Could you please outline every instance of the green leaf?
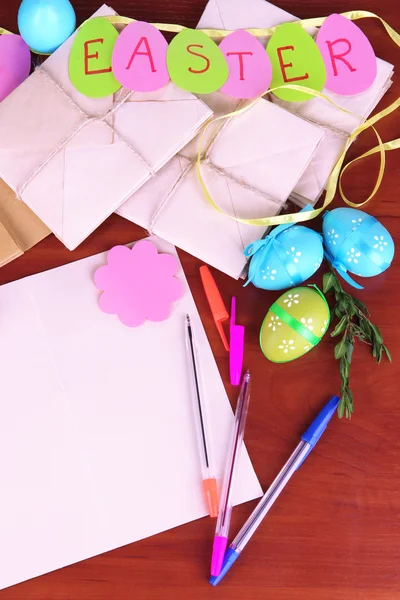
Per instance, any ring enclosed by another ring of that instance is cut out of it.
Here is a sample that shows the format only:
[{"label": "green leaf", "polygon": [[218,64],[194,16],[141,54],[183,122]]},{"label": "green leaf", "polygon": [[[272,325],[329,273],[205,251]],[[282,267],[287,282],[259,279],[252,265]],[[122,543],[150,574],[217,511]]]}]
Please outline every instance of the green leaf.
[{"label": "green leaf", "polygon": [[354,411],[354,400],[352,392],[349,386],[350,376],[350,370],[354,349],[354,341],[358,340],[370,345],[372,354],[378,363],[382,360],[384,352],[391,363],[392,358],[389,351],[383,343],[383,337],[378,327],[369,320],[369,312],[364,303],[344,291],[333,271],[324,276],[324,291],[333,287],[336,303],[331,313],[337,317],[338,321],[331,334],[333,338],[343,333],[341,341],[337,343],[334,349],[334,357],[339,360],[339,371],[341,383],[341,400],[338,407],[338,417],[345,417],[350,419]]},{"label": "green leaf", "polygon": [[368,340],[372,342],[372,334],[373,336],[372,330],[370,324],[368,320],[364,318],[360,318],[359,323],[360,328]]},{"label": "green leaf", "polygon": [[346,358],[348,363],[351,364],[352,360],[352,357],[354,349],[354,344],[350,342],[347,342],[346,347]]},{"label": "green leaf", "polygon": [[392,363],[392,357],[390,352],[388,348],[384,345],[382,345],[382,347],[387,356],[388,360]]},{"label": "green leaf", "polygon": [[379,348],[377,359],[377,363],[380,364],[382,359],[383,352],[383,348],[382,344]]},{"label": "green leaf", "polygon": [[356,315],[357,311],[356,307],[352,304],[351,303],[348,307],[347,311],[350,318],[352,318]]},{"label": "green leaf", "polygon": [[343,418],[344,412],[344,408],[345,402],[343,399],[343,397],[341,397],[338,407],[338,416],[340,419]]},{"label": "green leaf", "polygon": [[340,373],[343,385],[347,385],[348,383],[350,366],[345,355],[340,360],[340,365],[339,370],[340,368]]},{"label": "green leaf", "polygon": [[370,314],[366,306],[363,302],[356,298],[353,298],[354,303],[368,316]]},{"label": "green leaf", "polygon": [[330,291],[334,286],[335,282],[335,275],[331,272],[323,274],[323,292],[326,293]]},{"label": "green leaf", "polygon": [[331,337],[335,337],[339,335],[342,331],[343,332],[346,327],[347,323],[347,319],[346,316],[343,316],[332,332],[331,335]]},{"label": "green leaf", "polygon": [[332,273],[334,277],[334,288],[335,292],[339,293],[343,293],[343,289],[334,271],[332,271]]},{"label": "green leaf", "polygon": [[346,335],[345,335],[340,342],[336,345],[334,349],[334,353],[335,359],[339,359],[343,357],[346,353]]},{"label": "green leaf", "polygon": [[375,325],[371,323],[370,322],[370,326],[375,335],[376,339],[379,343],[383,343],[383,337],[378,327]]},{"label": "green leaf", "polygon": [[351,416],[354,410],[354,400],[352,392],[350,388],[347,388],[347,412],[346,414],[347,418],[351,418]]}]

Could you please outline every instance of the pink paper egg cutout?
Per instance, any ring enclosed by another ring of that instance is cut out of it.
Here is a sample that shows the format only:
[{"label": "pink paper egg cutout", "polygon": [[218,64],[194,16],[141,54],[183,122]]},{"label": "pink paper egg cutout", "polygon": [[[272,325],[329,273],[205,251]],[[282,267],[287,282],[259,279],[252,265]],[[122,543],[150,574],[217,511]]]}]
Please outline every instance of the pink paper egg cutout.
[{"label": "pink paper egg cutout", "polygon": [[377,62],[375,53],[368,39],[358,26],[348,19],[338,14],[332,14],[325,21],[321,27],[316,39],[316,43],[325,62],[327,75],[325,87],[329,90],[340,95],[355,95],[364,91],[370,87],[376,78],[377,70]]},{"label": "pink paper egg cutout", "polygon": [[14,34],[4,34],[0,36],[0,102],[16,88],[29,76],[31,67],[31,54],[28,46],[21,36]]},{"label": "pink paper egg cutout", "polygon": [[119,82],[127,89],[140,92],[153,92],[163,87],[170,81],[166,60],[168,44],[161,32],[149,23],[138,21],[130,24],[122,31],[117,40],[113,51],[112,64],[114,75]]},{"label": "pink paper egg cutout", "polygon": [[265,49],[256,37],[243,30],[237,30],[230,34],[220,42],[219,48],[224,56],[229,68],[229,75],[225,84],[221,87],[220,91],[235,98],[242,99],[251,99],[259,96],[269,88],[272,76],[272,69],[269,57]]}]

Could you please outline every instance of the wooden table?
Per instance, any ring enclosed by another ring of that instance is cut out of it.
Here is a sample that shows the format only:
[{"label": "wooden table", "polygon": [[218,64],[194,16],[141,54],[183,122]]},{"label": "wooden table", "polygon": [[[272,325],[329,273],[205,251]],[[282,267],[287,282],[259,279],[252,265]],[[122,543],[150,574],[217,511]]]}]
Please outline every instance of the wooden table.
[{"label": "wooden table", "polygon": [[[242,600],[400,600],[400,422],[398,349],[400,329],[399,318],[400,264],[397,260],[384,275],[366,281],[366,289],[356,294],[369,306],[374,321],[380,326],[395,363],[375,365],[365,346],[356,348],[351,371],[356,410],[352,421],[335,419],[313,454],[287,487],[232,572],[216,590],[207,584],[213,523],[210,519],[203,519],[0,592],[0,600],[187,600],[206,600],[210,598]],[[227,303],[233,293],[238,296],[239,320],[247,327],[246,365],[252,369],[254,384],[246,436],[247,447],[264,490],[270,484],[314,414],[339,387],[338,365],[333,357],[334,340],[328,337],[305,358],[285,365],[274,365],[263,358],[258,343],[259,327],[269,306],[279,294],[246,287],[220,273],[214,274]],[[69,252],[52,236],[0,271],[1,284],[87,256],[143,237],[144,230],[114,215],[74,252]],[[173,22],[195,27],[206,0],[136,0],[113,0],[113,8],[121,14],[148,21]],[[399,0],[370,0],[356,3],[352,0],[304,0],[296,4],[293,0],[279,0],[280,6],[304,18],[361,8],[375,12],[400,31]],[[388,227],[396,242],[400,240],[399,155],[393,152],[387,156],[387,171],[382,186],[367,210]],[[199,279],[199,261],[183,252],[179,252],[231,400],[235,402],[236,392],[229,386],[228,359],[214,328]],[[377,174],[377,157],[357,165],[345,179],[346,194],[359,202],[370,192]],[[369,20],[361,25],[372,41],[378,56],[400,67],[399,52],[376,21]],[[16,32],[17,0],[0,3],[0,25]],[[400,137],[399,114],[394,114],[378,125],[384,140]],[[74,1],[79,23],[98,8],[99,0],[78,0]],[[254,506],[252,502],[234,509],[232,531],[237,531]],[[376,143],[369,133],[363,135],[349,152],[350,159]],[[400,95],[400,78],[395,74],[395,82],[380,106],[386,106]],[[312,280],[321,285],[322,269]]]}]

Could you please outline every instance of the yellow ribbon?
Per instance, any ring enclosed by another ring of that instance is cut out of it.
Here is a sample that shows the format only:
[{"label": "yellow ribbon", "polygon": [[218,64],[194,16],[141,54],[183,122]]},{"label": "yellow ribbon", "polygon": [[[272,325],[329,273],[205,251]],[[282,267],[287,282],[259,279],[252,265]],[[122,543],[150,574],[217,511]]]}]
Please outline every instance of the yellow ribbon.
[{"label": "yellow ribbon", "polygon": [[[381,22],[388,34],[395,43],[400,47],[400,35],[383,19],[374,13],[362,10],[357,10],[339,13],[350,20],[355,20],[365,18],[376,18]],[[188,27],[176,24],[150,23],[160,31],[174,33],[179,33]],[[314,17],[293,22],[300,24],[303,28],[312,27],[320,27],[328,17]],[[276,30],[279,25],[268,28],[249,28],[245,30],[256,37],[270,37]],[[221,29],[202,29],[201,31],[210,37],[218,39],[222,39],[230,34],[234,31]],[[137,20],[127,17],[117,15],[104,17],[113,24],[120,24],[127,25]]]},{"label": "yellow ribbon", "polygon": [[[204,137],[209,127],[215,122],[238,115],[247,111],[263,96],[282,88],[287,88],[308,93],[314,96],[325,100],[341,111],[350,114],[355,115],[339,106],[322,93],[299,85],[288,84],[270,89],[264,94],[244,107],[225,115],[213,119],[206,124],[200,136],[199,147],[196,164],[197,175],[204,194],[210,205],[218,212],[236,221],[247,225],[260,226],[272,226],[286,223],[303,222],[311,220],[321,214],[333,200],[339,183],[339,189],[343,199],[349,205],[357,208],[365,204],[374,196],[382,181],[385,167],[385,149],[391,150],[400,147],[400,139],[391,141],[384,144],[374,125],[378,121],[397,109],[400,105],[400,97],[388,107],[364,122],[349,136],[344,150],[340,156],[329,178],[324,201],[322,207],[310,211],[250,219],[244,219],[230,215],[221,210],[211,197],[201,174],[201,167]],[[380,167],[377,181],[373,190],[366,200],[359,204],[352,203],[345,196],[342,190],[341,178],[345,170],[353,163],[377,152],[380,152]],[[341,168],[348,149],[358,135],[369,127],[373,129],[378,141],[377,146],[349,163],[341,173]]]},{"label": "yellow ribbon", "polygon": [[0,35],[6,34],[8,35],[12,35],[12,32],[9,31],[1,27],[0,28]]}]

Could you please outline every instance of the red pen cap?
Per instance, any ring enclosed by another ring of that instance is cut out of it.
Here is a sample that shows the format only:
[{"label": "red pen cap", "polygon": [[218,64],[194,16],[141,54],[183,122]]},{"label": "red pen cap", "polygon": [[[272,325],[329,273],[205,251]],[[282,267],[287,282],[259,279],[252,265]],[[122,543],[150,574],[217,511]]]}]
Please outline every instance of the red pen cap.
[{"label": "red pen cap", "polygon": [[200,267],[200,273],[203,285],[213,317],[217,329],[226,350],[229,351],[229,344],[223,329],[222,323],[227,320],[228,320],[229,316],[228,312],[225,306],[220,293],[209,269],[205,264],[204,266]]}]

